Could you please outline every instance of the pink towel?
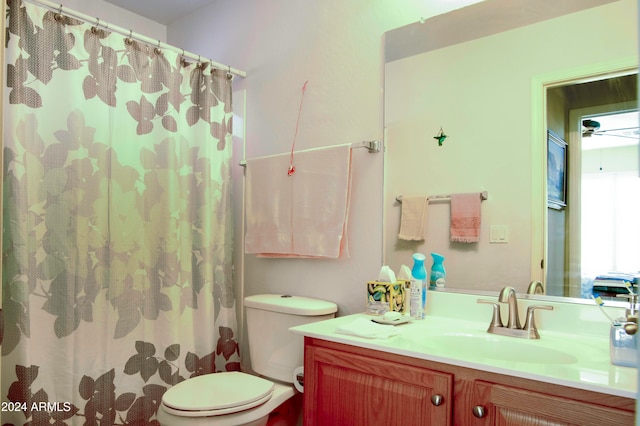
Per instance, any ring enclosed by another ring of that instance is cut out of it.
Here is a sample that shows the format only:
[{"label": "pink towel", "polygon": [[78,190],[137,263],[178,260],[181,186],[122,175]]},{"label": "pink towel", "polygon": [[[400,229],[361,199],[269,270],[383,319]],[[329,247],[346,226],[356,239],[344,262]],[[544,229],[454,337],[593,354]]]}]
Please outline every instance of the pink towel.
[{"label": "pink towel", "polygon": [[287,175],[286,171],[289,166],[289,155],[279,155],[247,160],[246,171],[246,179],[245,212],[246,218],[245,253],[260,253],[266,251],[274,253],[286,253],[290,251],[291,243],[291,209],[292,201],[291,178]]},{"label": "pink towel", "polygon": [[247,180],[245,252],[268,257],[348,258],[347,233],[351,177],[351,145],[340,146],[299,152],[294,155],[295,174],[288,176],[289,154],[279,155],[247,161]]},{"label": "pink towel", "polygon": [[453,194],[451,197],[451,222],[450,233],[452,242],[474,243],[479,241],[480,234],[481,214],[481,199],[479,193],[469,193],[465,194]]},{"label": "pink towel", "polygon": [[402,199],[402,205],[400,229],[398,236],[399,239],[413,241],[420,241],[425,239],[428,200],[426,196],[404,196]]}]

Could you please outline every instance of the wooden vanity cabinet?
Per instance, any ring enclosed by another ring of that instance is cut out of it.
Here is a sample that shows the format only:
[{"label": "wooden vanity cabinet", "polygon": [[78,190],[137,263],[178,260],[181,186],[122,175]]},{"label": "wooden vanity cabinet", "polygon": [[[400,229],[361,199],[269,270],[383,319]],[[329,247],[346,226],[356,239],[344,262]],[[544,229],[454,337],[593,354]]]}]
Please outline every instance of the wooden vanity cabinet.
[{"label": "wooden vanity cabinet", "polygon": [[375,357],[375,351],[363,353],[306,345],[305,356],[304,426],[320,425],[332,425],[349,426],[378,425],[382,426],[405,425],[444,426],[451,425],[453,375],[405,364],[397,364]]},{"label": "wooden vanity cabinet", "polygon": [[474,383],[474,405],[471,410],[484,410],[484,417],[467,416],[469,421],[465,424],[482,426],[487,425],[508,425],[529,426],[542,425],[546,426],[557,425],[595,426],[612,425],[634,425],[634,412],[569,399],[496,384],[479,381]]},{"label": "wooden vanity cabinet", "polygon": [[305,336],[305,367],[304,426],[338,425],[343,426],[398,426],[437,425],[473,426],[557,426],[561,425],[590,426],[634,426],[635,399],[621,397],[445,364],[311,338]]}]

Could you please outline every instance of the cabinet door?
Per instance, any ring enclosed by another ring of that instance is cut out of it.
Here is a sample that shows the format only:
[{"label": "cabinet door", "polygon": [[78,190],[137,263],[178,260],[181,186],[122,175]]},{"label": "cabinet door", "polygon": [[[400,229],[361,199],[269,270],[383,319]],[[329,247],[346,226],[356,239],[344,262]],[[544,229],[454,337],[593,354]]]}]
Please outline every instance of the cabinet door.
[{"label": "cabinet door", "polygon": [[451,424],[452,408],[452,375],[370,357],[326,348],[307,346],[305,350],[305,365],[304,422],[305,426],[325,426],[329,425],[352,426],[369,426],[418,425],[443,426]]},{"label": "cabinet door", "polygon": [[[617,426],[634,425],[634,413],[628,411],[597,405],[598,401],[593,401],[593,404],[544,394],[511,387],[478,381],[474,385],[473,407],[469,407],[469,416],[466,424],[477,426],[568,426]],[[475,409],[478,415],[479,407],[484,408],[485,416],[477,419],[471,412]]]}]

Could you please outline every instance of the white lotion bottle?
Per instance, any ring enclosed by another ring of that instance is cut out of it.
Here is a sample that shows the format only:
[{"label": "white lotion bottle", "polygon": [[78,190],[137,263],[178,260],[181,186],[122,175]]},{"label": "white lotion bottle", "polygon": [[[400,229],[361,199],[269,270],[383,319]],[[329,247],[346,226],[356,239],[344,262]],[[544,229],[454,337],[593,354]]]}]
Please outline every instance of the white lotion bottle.
[{"label": "white lotion bottle", "polygon": [[411,279],[410,316],[414,319],[423,319],[426,303],[426,285],[427,277],[426,270],[424,266],[425,256],[420,253],[415,253],[413,256],[414,264],[411,273]]}]

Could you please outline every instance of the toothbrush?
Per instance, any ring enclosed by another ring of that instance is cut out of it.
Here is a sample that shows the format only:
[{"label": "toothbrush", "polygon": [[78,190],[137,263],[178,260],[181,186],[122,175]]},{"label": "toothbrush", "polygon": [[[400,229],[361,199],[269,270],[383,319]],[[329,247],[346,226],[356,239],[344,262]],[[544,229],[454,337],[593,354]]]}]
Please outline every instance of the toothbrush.
[{"label": "toothbrush", "polygon": [[604,309],[604,303],[600,297],[601,296],[594,297],[592,294],[591,297],[604,315],[608,318],[612,325],[616,325],[617,323]]}]

